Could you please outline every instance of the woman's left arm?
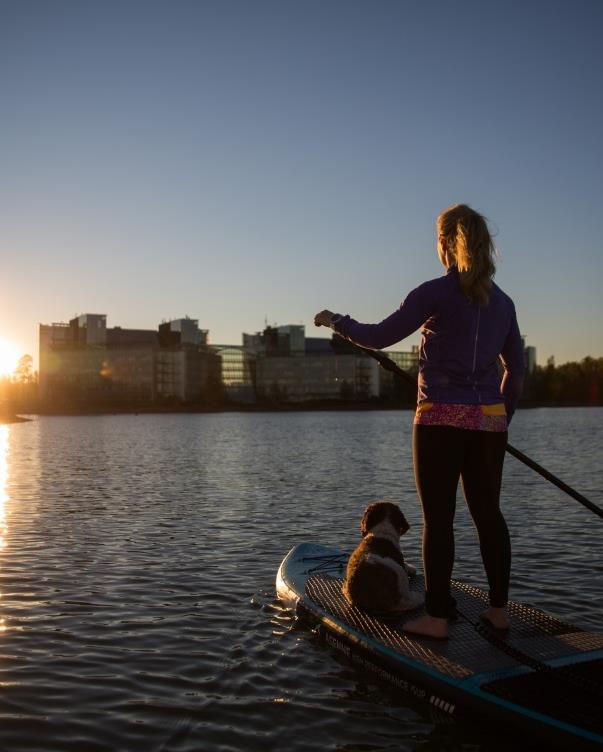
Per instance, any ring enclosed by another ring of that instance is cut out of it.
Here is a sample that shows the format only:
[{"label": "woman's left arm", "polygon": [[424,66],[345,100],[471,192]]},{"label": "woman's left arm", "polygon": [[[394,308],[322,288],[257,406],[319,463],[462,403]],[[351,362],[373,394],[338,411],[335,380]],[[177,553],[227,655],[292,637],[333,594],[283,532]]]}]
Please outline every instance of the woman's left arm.
[{"label": "woman's left arm", "polygon": [[505,401],[508,424],[511,421],[523,389],[525,365],[523,345],[514,307],[513,311],[510,329],[500,355],[500,359],[504,368],[504,372],[501,384],[501,391]]}]

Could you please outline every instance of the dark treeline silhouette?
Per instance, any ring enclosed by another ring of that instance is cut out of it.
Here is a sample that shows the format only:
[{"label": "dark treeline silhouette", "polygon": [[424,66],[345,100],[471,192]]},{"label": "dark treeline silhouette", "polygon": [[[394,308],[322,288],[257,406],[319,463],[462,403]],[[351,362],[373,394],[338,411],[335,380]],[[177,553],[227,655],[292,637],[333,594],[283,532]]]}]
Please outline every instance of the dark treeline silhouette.
[{"label": "dark treeline silhouette", "polygon": [[538,403],[559,405],[560,404],[603,405],[603,358],[586,357],[581,362],[569,362],[559,366],[555,366],[552,357],[545,367],[537,366],[532,374],[527,377],[522,400],[523,404]]},{"label": "dark treeline silhouette", "polygon": [[15,413],[36,413],[38,405],[38,374],[33,369],[33,358],[29,355],[22,355],[12,375],[0,377],[0,422],[12,421],[15,417]]}]

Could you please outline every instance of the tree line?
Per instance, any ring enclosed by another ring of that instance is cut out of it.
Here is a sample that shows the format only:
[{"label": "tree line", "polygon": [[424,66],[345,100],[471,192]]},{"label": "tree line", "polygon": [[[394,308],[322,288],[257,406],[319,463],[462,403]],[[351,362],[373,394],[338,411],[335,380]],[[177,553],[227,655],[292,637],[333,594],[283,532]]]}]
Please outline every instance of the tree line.
[{"label": "tree line", "polygon": [[18,411],[34,413],[38,405],[38,375],[33,368],[33,358],[29,355],[23,355],[19,360],[13,373],[0,377],[0,417],[12,414]]},{"label": "tree line", "polygon": [[532,373],[527,375],[523,396],[523,401],[529,403],[603,405],[603,358],[586,357],[579,362],[569,362],[556,367],[551,357],[546,366],[537,366]]}]

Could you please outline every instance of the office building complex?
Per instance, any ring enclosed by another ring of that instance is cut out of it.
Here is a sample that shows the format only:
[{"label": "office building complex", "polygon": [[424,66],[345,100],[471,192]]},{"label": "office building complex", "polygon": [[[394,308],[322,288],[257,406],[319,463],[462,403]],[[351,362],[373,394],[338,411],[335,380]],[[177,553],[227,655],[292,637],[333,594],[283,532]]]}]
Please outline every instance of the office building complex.
[{"label": "office building complex", "polygon": [[[67,322],[40,326],[40,398],[47,405],[159,404],[246,403],[252,402],[293,403],[341,400],[364,401],[380,398],[409,401],[392,374],[380,368],[376,360],[335,334],[330,339],[306,337],[304,325],[270,326],[254,334],[243,334],[243,345],[211,345],[208,341],[208,330],[199,328],[198,321],[187,317],[161,323],[156,330],[126,329],[119,326],[108,328],[106,315],[86,313]],[[416,372],[418,360],[417,347],[410,352],[387,352],[388,356],[404,369]]]},{"label": "office building complex", "polygon": [[220,356],[206,346],[207,331],[198,329],[198,321],[187,318],[161,324],[157,330],[126,329],[119,327],[107,328],[105,314],[84,314],[73,319],[67,324],[39,325],[39,370],[40,398],[44,402],[101,404],[127,402],[139,404],[168,400],[186,403],[200,401],[208,393],[220,388]]},{"label": "office building complex", "polygon": [[336,349],[335,339],[305,338],[304,326],[268,328],[261,335],[255,335],[254,353],[256,360],[256,392],[259,399],[282,402],[295,402],[350,399],[367,399],[378,396],[378,363],[363,353]]}]

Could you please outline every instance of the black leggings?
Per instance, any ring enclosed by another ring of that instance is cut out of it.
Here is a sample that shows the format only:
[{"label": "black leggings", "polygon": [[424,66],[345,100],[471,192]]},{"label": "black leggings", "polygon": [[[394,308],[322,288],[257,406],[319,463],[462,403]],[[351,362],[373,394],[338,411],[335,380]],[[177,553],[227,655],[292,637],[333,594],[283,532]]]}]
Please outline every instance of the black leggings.
[{"label": "black leggings", "polygon": [[423,555],[427,613],[435,617],[448,617],[455,602],[450,598],[450,581],[454,559],[454,535],[453,528],[458,482],[461,477],[465,497],[479,536],[481,554],[490,587],[490,606],[503,607],[507,604],[511,558],[510,539],[505,521],[499,507],[499,499],[507,433],[468,430],[445,426],[415,425],[413,436],[413,453],[416,485],[423,509]]}]

